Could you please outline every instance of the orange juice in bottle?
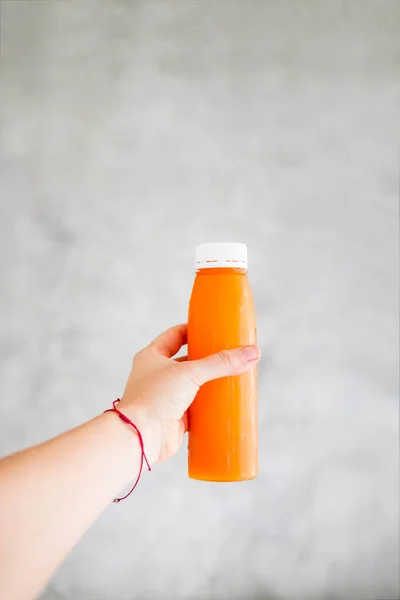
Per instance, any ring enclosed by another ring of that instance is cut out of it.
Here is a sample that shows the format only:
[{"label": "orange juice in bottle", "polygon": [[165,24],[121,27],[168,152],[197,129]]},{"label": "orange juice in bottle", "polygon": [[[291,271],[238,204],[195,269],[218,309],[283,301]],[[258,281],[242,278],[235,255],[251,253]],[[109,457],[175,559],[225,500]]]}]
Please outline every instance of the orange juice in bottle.
[{"label": "orange juice in bottle", "polygon": [[[257,407],[257,392],[256,367],[244,373],[211,381],[202,386],[189,410],[189,474],[191,478],[207,481],[229,482],[255,479],[258,468]],[[196,276],[190,301],[188,325],[188,360],[198,359],[223,350],[256,344],[256,324],[253,300],[247,274],[247,248],[243,243],[214,243],[200,245],[196,251]]]}]

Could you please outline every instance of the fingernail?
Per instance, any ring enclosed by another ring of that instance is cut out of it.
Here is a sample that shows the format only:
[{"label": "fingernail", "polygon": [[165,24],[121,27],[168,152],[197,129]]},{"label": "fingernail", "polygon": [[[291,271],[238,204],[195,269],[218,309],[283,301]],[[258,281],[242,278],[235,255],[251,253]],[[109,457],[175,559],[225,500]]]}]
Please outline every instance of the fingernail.
[{"label": "fingernail", "polygon": [[250,345],[252,346],[244,346],[241,350],[242,355],[245,360],[249,362],[257,359],[260,358],[260,351],[258,347],[254,345]]}]

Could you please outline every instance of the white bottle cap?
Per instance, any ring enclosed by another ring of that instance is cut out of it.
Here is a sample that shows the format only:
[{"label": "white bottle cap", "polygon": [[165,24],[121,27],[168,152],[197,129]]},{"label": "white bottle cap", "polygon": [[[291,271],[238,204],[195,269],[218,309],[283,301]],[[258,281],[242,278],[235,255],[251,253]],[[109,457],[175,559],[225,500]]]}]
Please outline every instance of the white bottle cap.
[{"label": "white bottle cap", "polygon": [[246,269],[248,265],[247,258],[247,248],[245,244],[241,243],[208,243],[200,245],[196,249],[196,269],[226,267]]}]

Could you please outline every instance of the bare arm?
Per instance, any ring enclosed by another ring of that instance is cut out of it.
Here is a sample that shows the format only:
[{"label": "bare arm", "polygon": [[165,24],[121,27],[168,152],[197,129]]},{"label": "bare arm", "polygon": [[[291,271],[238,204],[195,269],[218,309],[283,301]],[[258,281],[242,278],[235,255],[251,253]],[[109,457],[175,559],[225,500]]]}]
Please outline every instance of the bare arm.
[{"label": "bare arm", "polygon": [[106,413],[81,426],[45,443],[3,459],[0,463],[0,597],[6,599],[31,598],[39,592],[51,574],[94,520],[139,470],[141,451],[135,435],[115,414]]},{"label": "bare arm", "polygon": [[[96,518],[129,481],[135,478],[140,468],[141,450],[137,434],[114,413],[106,413],[52,440],[0,460],[0,599],[29,600],[37,596],[53,572]],[[119,409],[137,425],[142,433],[146,454],[151,463],[166,459],[178,450],[186,429],[186,410],[194,398],[201,384],[209,380],[244,371],[255,365],[260,353],[254,348],[254,360],[247,359],[240,350],[234,350],[193,362],[178,362],[170,359],[186,341],[186,326],[178,326],[167,331],[136,356]]]}]

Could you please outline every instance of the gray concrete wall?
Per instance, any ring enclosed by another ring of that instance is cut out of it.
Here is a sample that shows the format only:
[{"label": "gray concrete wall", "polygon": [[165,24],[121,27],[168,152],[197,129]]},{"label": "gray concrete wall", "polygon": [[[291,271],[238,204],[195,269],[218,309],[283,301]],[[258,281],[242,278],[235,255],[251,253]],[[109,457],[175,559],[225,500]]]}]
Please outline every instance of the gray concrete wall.
[{"label": "gray concrete wall", "polygon": [[146,476],[132,499],[107,510],[56,575],[43,600],[215,600],[395,600],[398,596],[398,425],[397,382],[398,338],[398,145],[400,129],[400,4],[395,1],[130,0],[16,1],[1,2],[1,137],[0,454],[40,441],[101,412],[122,391],[133,353],[161,330],[185,319],[193,275],[194,246],[206,240],[239,240],[249,244],[250,274],[258,310],[258,332],[264,356],[260,369],[260,475],[256,481],[240,485],[201,484],[186,478],[186,451]]}]

